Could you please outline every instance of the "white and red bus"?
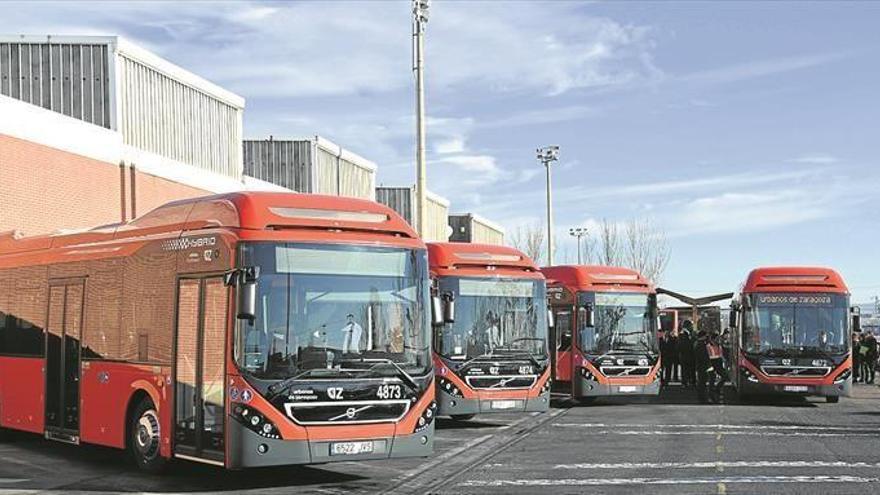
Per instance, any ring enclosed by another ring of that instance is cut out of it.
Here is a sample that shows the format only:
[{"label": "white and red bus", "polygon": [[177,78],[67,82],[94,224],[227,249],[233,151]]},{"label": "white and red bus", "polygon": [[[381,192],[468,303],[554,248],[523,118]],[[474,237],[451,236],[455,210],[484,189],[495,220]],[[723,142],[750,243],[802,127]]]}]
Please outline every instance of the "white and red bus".
[{"label": "white and red bus", "polygon": [[443,304],[444,323],[434,328],[434,362],[436,375],[438,413],[459,420],[468,420],[479,414],[503,412],[539,412],[549,410],[550,366],[547,342],[548,318],[544,277],[532,260],[516,249],[502,246],[462,243],[428,243],[430,268],[436,293]]},{"label": "white and red bus", "polygon": [[752,270],[732,304],[730,316],[732,357],[730,365],[732,382],[740,397],[763,394],[779,394],[823,396],[830,403],[838,402],[840,397],[849,395],[852,381],[851,324],[848,290],[841,276],[833,269],[806,267],[768,267]]},{"label": "white and red bus", "polygon": [[556,349],[551,354],[554,372],[554,392],[561,392],[580,402],[589,402],[599,397],[610,396],[658,395],[660,387],[660,357],[657,338],[658,318],[656,295],[653,285],[636,271],[617,267],[576,265],[563,265],[542,268],[548,284],[548,299],[556,322],[551,332],[551,345]]},{"label": "white and red bus", "polygon": [[153,472],[174,457],[232,468],[430,455],[433,446],[434,388],[430,345],[431,305],[426,246],[400,216],[380,204],[355,199],[279,193],[236,193],[171,202],[133,221],[75,233],[23,238],[8,232],[0,237],[0,427],[43,434],[47,439],[128,449],[140,467]]}]

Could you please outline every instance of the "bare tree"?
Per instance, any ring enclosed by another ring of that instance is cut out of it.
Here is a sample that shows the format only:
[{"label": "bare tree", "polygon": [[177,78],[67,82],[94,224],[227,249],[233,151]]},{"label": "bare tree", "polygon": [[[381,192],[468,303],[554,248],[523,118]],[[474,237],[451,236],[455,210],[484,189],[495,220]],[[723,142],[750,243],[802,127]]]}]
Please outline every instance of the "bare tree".
[{"label": "bare tree", "polygon": [[544,228],[542,224],[534,223],[534,224],[517,227],[510,238],[511,245],[524,253],[537,263],[541,265],[544,252]]},{"label": "bare tree", "polygon": [[668,264],[671,253],[666,235],[649,219],[634,219],[622,224],[603,219],[598,228],[598,232],[590,233],[585,239],[582,255],[586,263],[596,263],[608,266],[624,266],[635,270],[655,283],[659,282]]}]

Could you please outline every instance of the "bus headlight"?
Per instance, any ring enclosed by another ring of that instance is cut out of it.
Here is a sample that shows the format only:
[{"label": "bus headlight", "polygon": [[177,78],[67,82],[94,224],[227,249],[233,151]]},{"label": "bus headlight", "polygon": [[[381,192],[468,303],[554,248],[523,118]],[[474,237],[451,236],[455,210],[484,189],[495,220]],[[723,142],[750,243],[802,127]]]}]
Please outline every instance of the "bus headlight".
[{"label": "bus headlight", "polygon": [[836,377],[834,381],[835,384],[839,384],[844,382],[849,379],[852,373],[852,369],[851,368],[847,368]]},{"label": "bus headlight", "polygon": [[250,430],[259,435],[265,438],[276,439],[281,439],[280,432],[274,424],[259,412],[243,404],[232,403],[232,414],[233,418]]},{"label": "bus headlight", "polygon": [[552,379],[548,378],[541,387],[540,394],[543,394],[547,392],[551,389],[552,383]]},{"label": "bus headlight", "polygon": [[596,379],[595,378],[591,372],[587,369],[581,366],[580,371],[580,375],[586,380],[593,381]]},{"label": "bus headlight", "polygon": [[743,368],[743,374],[749,382],[755,383],[759,383],[759,381],[757,377],[749,370],[745,368]]},{"label": "bus headlight", "polygon": [[437,382],[438,386],[443,392],[456,397],[462,398],[463,395],[458,387],[450,381],[443,377],[438,377]]},{"label": "bus headlight", "polygon": [[432,401],[430,405],[423,411],[421,415],[417,421],[417,425],[414,431],[416,433],[420,432],[428,428],[433,421],[435,416],[437,405],[435,401]]}]

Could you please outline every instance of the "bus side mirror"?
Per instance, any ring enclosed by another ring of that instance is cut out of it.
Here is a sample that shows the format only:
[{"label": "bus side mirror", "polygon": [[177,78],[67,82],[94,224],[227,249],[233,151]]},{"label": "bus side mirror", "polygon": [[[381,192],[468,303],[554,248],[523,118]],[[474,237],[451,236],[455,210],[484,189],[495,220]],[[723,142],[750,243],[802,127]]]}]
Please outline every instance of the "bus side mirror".
[{"label": "bus side mirror", "polygon": [[860,307],[853,307],[850,309],[852,317],[852,332],[861,332],[860,315]]},{"label": "bus side mirror", "polygon": [[737,310],[733,309],[731,309],[729,313],[729,327],[732,328],[737,328],[738,326],[738,314]]},{"label": "bus side mirror", "polygon": [[444,307],[443,316],[443,321],[446,323],[454,323],[455,319],[455,302],[453,294],[449,293],[445,293],[443,296]]},{"label": "bus side mirror", "polygon": [[434,295],[431,298],[431,303],[432,325],[436,327],[442,326],[444,323],[444,310],[442,301],[440,296]]},{"label": "bus side mirror", "polygon": [[245,267],[224,274],[224,283],[228,286],[235,286],[237,290],[237,318],[250,321],[254,321],[256,314],[256,300],[257,280],[259,276],[259,267]]},{"label": "bus side mirror", "polygon": [[588,327],[595,327],[595,318],[593,306],[590,302],[579,308],[578,311],[579,320],[583,323],[583,326]]},{"label": "bus side mirror", "polygon": [[555,320],[555,316],[553,312],[549,307],[547,310],[547,320],[548,328],[552,329],[555,328],[556,324]]}]

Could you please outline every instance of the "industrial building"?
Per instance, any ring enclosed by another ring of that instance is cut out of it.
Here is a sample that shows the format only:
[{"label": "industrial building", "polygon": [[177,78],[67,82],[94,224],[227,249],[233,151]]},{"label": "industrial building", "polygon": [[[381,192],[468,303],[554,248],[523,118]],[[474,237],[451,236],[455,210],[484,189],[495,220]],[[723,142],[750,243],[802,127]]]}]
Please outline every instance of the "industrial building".
[{"label": "industrial building", "polygon": [[[210,194],[243,190],[274,190],[346,196],[375,200],[390,206],[414,226],[416,201],[413,187],[376,187],[377,164],[320,136],[304,139],[243,140],[244,98],[202,78],[118,36],[0,36],[0,189],[0,232],[15,230],[26,236],[128,221],[169,201]],[[429,192],[426,240],[470,242],[504,244],[504,229],[474,214],[449,216],[449,200]]]},{"label": "industrial building", "polygon": [[295,140],[278,140],[271,138],[264,140],[247,140],[243,141],[244,174],[297,192],[345,196],[373,200],[375,196],[375,179],[377,167],[375,163],[347,150],[324,138],[317,136],[311,139]]},{"label": "industrial building", "polygon": [[[447,241],[449,237],[448,217],[450,202],[445,198],[426,190],[427,210],[427,226],[422,236],[427,241]],[[376,189],[376,201],[388,206],[394,210],[413,226],[417,226],[416,210],[417,204],[415,187],[387,187],[383,186]]]},{"label": "industrial building", "polygon": [[241,161],[241,140],[244,99],[201,78],[121,38],[113,36],[1,36],[0,41],[0,183],[0,231],[19,229],[28,235],[126,221],[170,200],[253,187],[269,189],[273,186],[243,179]]},{"label": "industrial building", "polygon": [[465,213],[449,215],[448,219],[451,230],[449,240],[453,242],[465,242],[504,245],[505,231],[503,227],[485,218],[473,213]]}]

